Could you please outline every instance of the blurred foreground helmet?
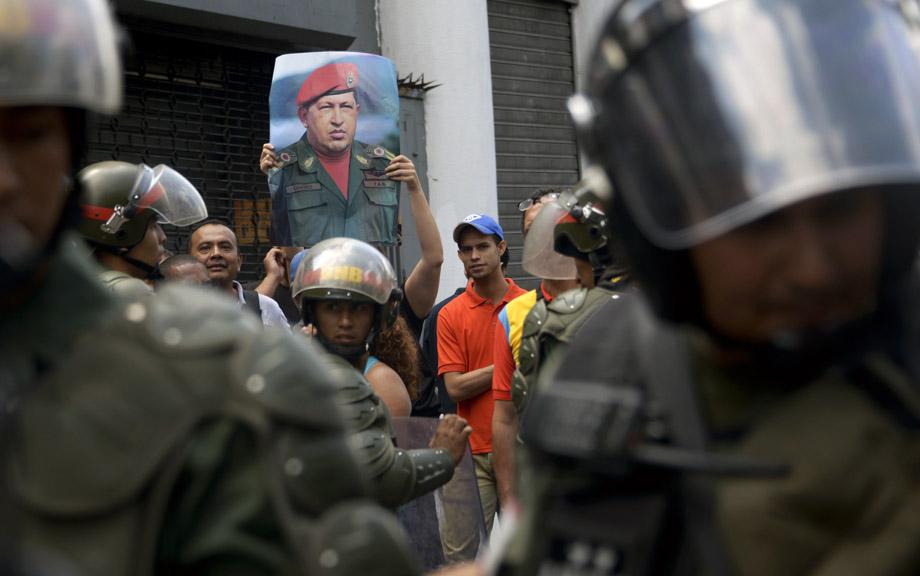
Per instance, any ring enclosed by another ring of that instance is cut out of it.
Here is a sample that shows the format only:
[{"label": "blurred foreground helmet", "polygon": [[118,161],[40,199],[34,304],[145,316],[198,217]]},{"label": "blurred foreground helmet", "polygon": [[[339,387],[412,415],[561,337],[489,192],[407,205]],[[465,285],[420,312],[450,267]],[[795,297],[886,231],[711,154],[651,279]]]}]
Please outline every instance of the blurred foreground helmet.
[{"label": "blurred foreground helmet", "polygon": [[186,178],[171,168],[160,164],[153,169],[145,164],[133,164],[117,161],[107,161],[91,165],[80,172],[79,176],[82,186],[80,231],[92,244],[116,248],[131,248],[143,239],[150,221],[155,218],[160,223],[184,226],[206,219],[207,215],[205,204],[199,192]]},{"label": "blurred foreground helmet", "polygon": [[106,0],[0,0],[0,106],[21,106],[44,105],[77,108],[99,113],[114,114],[120,108],[122,87],[121,68],[116,42],[116,29]]},{"label": "blurred foreground helmet", "polygon": [[380,251],[365,242],[350,238],[332,238],[323,241],[310,248],[297,267],[291,287],[293,300],[301,307],[304,325],[313,324],[311,301],[326,300],[341,300],[359,302],[369,302],[375,305],[375,320],[365,343],[352,350],[339,349],[327,342],[322,342],[331,352],[348,357],[364,352],[378,332],[390,326],[395,322],[402,294],[397,285],[396,275],[390,263]]},{"label": "blurred foreground helmet", "polygon": [[654,304],[668,300],[653,293],[673,281],[675,263],[666,261],[673,254],[723,234],[777,210],[818,195],[855,188],[912,186],[920,183],[920,67],[916,51],[920,36],[920,11],[916,0],[623,0],[611,16],[595,50],[587,94],[573,97],[569,107],[590,162],[602,166],[615,193],[609,199],[615,208],[611,220],[622,220],[626,230],[618,230]]},{"label": "blurred foreground helmet", "polygon": [[[75,162],[82,157],[88,116],[92,113],[116,114],[121,104],[122,72],[116,41],[116,27],[106,0],[0,0],[0,107],[54,106],[67,108],[68,114],[71,159]],[[62,212],[53,216],[57,219],[50,238],[37,238],[11,214],[0,211],[0,295],[22,285],[55,250],[66,229],[74,224],[78,214],[76,198],[79,192],[64,181],[59,194],[67,199]]]},{"label": "blurred foreground helmet", "polygon": [[533,221],[525,237],[522,264],[523,269],[530,274],[539,278],[549,280],[566,280],[576,278],[577,274],[573,258],[558,252],[554,249],[555,228],[559,219],[567,213],[566,208],[556,199],[545,202]]}]

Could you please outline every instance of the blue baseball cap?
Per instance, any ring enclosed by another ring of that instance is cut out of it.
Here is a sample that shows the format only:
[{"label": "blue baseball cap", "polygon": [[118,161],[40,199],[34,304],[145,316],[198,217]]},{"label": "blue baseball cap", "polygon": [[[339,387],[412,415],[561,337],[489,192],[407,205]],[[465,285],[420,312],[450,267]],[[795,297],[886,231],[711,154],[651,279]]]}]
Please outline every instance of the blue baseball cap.
[{"label": "blue baseball cap", "polygon": [[459,243],[460,235],[465,228],[469,227],[473,227],[481,233],[487,235],[496,235],[502,240],[504,240],[504,234],[502,228],[495,219],[487,215],[474,214],[470,214],[463,219],[454,229],[453,234],[453,238],[455,242]]},{"label": "blue baseball cap", "polygon": [[306,255],[309,251],[308,249],[304,249],[299,252],[295,254],[291,261],[289,273],[290,273],[290,283],[293,284],[295,280],[297,270],[301,262]]}]

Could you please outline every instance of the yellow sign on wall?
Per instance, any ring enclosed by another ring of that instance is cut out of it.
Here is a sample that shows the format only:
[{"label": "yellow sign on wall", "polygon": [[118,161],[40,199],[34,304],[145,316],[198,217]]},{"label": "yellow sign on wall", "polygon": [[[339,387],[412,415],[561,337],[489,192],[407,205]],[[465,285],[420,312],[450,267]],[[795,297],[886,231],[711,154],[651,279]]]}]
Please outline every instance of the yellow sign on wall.
[{"label": "yellow sign on wall", "polygon": [[271,215],[271,199],[252,200],[246,199],[234,199],[234,228],[240,245],[269,244],[269,230]]}]

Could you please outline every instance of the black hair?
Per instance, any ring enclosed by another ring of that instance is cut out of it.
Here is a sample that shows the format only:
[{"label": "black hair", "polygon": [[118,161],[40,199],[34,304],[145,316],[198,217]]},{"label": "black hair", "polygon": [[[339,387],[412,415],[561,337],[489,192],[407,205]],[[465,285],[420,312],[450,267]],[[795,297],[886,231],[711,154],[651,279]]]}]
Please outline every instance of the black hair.
[{"label": "black hair", "polygon": [[[563,187],[547,187],[545,188],[538,188],[530,195],[529,200],[534,203],[547,195],[555,193],[560,194],[570,189],[569,188]],[[524,230],[525,216],[528,210],[521,211],[521,218],[520,229],[523,234]]]},{"label": "black hair", "polygon": [[160,270],[165,276],[169,272],[173,271],[177,268],[184,265],[196,265],[201,263],[198,259],[189,254],[174,254],[165,259],[159,265]]},{"label": "black hair", "polygon": [[[229,222],[223,219],[215,217],[209,217],[197,223],[190,230],[188,235],[189,243],[193,234],[203,227],[209,225],[218,225],[223,226],[230,230],[233,237],[234,243],[239,252],[239,242],[236,234],[233,228],[229,223]],[[189,252],[191,249],[191,245],[189,245]]]}]

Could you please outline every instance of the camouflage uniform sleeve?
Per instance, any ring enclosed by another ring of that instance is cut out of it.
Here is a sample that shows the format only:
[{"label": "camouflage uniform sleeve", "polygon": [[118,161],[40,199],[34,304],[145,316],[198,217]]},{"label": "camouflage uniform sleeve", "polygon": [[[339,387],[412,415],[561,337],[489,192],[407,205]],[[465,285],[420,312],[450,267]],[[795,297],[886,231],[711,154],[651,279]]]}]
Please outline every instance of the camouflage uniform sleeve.
[{"label": "camouflage uniform sleeve", "polygon": [[285,331],[269,329],[244,340],[229,358],[226,375],[230,383],[230,392],[217,416],[203,421],[175,459],[181,463],[161,534],[158,558],[167,573],[224,574],[414,574],[417,570],[394,516],[372,503],[366,480],[348,445],[347,431],[336,405],[336,382],[320,368],[322,351]]},{"label": "camouflage uniform sleeve", "polygon": [[378,502],[393,509],[448,482],[453,475],[454,463],[447,451],[439,449],[402,450],[395,445],[395,435],[387,408],[374,393],[372,387],[360,373],[340,358],[328,356],[325,361],[329,372],[336,374],[340,386],[337,396],[337,400],[351,431],[350,442],[359,462],[365,467],[372,483],[372,489]]}]

